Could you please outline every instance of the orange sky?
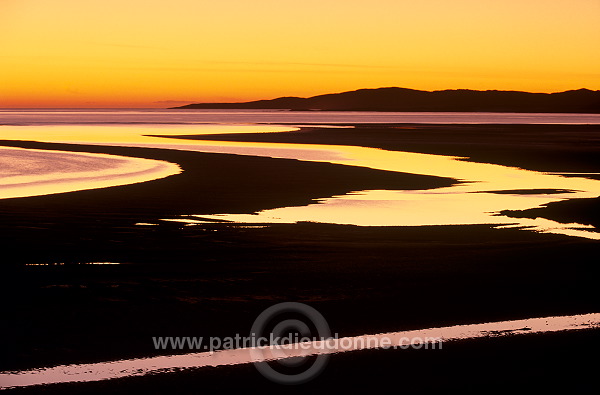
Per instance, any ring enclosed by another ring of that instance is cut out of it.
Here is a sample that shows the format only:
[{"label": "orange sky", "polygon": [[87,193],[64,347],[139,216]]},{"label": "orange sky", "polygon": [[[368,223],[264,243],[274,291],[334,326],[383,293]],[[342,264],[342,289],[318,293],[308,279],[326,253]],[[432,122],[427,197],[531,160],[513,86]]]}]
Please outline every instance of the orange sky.
[{"label": "orange sky", "polygon": [[0,0],[0,107],[166,107],[183,102],[220,101],[241,101],[290,95],[305,96],[364,88],[396,86],[427,90],[461,88],[518,90],[549,92],[581,88],[600,89],[600,0],[293,0]]}]

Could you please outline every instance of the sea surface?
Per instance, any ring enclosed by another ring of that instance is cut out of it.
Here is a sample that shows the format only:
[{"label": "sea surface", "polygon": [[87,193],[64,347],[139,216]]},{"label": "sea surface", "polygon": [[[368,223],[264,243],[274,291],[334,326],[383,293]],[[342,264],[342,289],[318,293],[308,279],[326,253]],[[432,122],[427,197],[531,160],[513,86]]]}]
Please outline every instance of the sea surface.
[{"label": "sea surface", "polygon": [[175,110],[153,109],[28,109],[24,110],[0,109],[0,124],[22,124],[33,125],[37,124],[122,123],[192,123],[221,123],[225,124],[236,123],[342,123],[407,123],[460,124],[600,124],[600,114],[542,113],[496,113],[474,112],[358,112],[350,111],[339,112],[327,111],[247,110]]}]

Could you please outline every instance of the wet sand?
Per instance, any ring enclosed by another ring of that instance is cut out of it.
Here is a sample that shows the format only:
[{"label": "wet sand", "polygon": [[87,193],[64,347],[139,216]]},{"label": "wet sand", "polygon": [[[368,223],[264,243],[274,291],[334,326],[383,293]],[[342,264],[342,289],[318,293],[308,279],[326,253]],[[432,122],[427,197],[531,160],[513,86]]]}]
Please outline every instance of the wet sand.
[{"label": "wet sand", "polygon": [[[354,145],[392,150],[463,157],[470,161],[511,166],[537,171],[563,174],[568,177],[573,176],[600,179],[600,127],[596,125],[447,125],[400,124],[377,125],[361,124],[348,129],[302,127],[299,131],[265,134],[233,134],[223,135],[181,136],[179,138],[221,141],[271,142],[336,145]],[[543,218],[559,222],[588,224],[600,229],[600,199],[578,199],[561,202],[551,203],[543,208],[520,211],[502,211],[503,215],[525,218]]]},{"label": "wet sand", "polygon": [[[516,229],[493,229],[487,225],[386,228],[302,223],[250,229],[220,222],[191,227],[157,220],[168,215],[220,212],[246,213],[266,208],[306,204],[313,199],[360,189],[395,188],[431,188],[450,185],[453,180],[291,160],[149,149],[67,145],[2,141],[1,145],[72,151],[97,152],[170,161],[181,165],[185,173],[142,184],[38,197],[0,200],[0,245],[7,258],[2,264],[3,300],[10,301],[2,318],[13,325],[2,326],[3,352],[0,370],[39,367],[65,363],[85,363],[154,355],[151,336],[230,336],[248,331],[259,312],[277,302],[294,300],[310,304],[326,317],[333,331],[345,336],[500,320],[598,312],[597,286],[599,242],[575,237],[527,232]],[[582,359],[590,353],[589,345],[597,341],[597,331],[582,333],[485,340],[457,345],[444,352],[362,351],[357,355],[335,356],[320,379],[295,391],[311,390],[322,393],[368,387],[374,390],[392,382],[409,390],[464,388],[467,370],[472,389],[485,390],[490,381],[504,387],[549,388],[559,385],[591,386],[594,377],[576,373],[590,368]],[[183,393],[217,388],[282,390],[259,376],[250,365],[94,384],[27,389],[22,392],[80,392],[164,390],[177,386]],[[587,143],[567,170],[547,158],[546,171],[598,171]],[[541,167],[546,150],[531,146]],[[122,265],[78,265],[83,262],[118,262]],[[65,262],[58,266],[24,266],[30,264]],[[486,147],[471,152],[485,159]],[[566,163],[572,154],[567,146],[562,157]]]},{"label": "wet sand", "polygon": [[486,125],[392,124],[383,125],[361,124],[348,129],[304,127],[297,131],[263,134],[259,133],[191,136],[181,136],[186,139],[225,141],[272,142],[309,144],[349,145],[379,148],[391,150],[466,157],[473,161],[519,167],[532,170],[551,172],[600,172],[600,159],[597,154],[600,147],[600,125]]},{"label": "wet sand", "polygon": [[150,158],[176,163],[182,168],[184,173],[157,181],[118,188],[85,191],[75,194],[66,194],[0,201],[0,208],[4,211],[15,211],[22,207],[31,210],[51,211],[56,214],[75,211],[82,215],[86,213],[101,221],[106,214],[116,212],[145,219],[167,218],[179,214],[208,214],[228,210],[238,213],[252,213],[261,209],[295,205],[305,205],[317,199],[364,189],[430,189],[450,186],[459,183],[454,179],[377,170],[360,167],[282,159],[208,153],[200,153],[160,149],[114,147],[11,141],[3,140],[0,144],[6,146],[80,152],[105,153],[140,158]]}]

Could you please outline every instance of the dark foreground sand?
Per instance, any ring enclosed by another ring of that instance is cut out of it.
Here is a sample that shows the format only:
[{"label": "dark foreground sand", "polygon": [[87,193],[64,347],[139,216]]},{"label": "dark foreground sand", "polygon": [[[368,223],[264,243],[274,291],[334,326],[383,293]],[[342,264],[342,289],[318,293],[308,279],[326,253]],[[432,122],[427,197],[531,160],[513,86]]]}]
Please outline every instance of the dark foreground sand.
[{"label": "dark foreground sand", "polygon": [[[1,142],[5,145],[141,156],[178,162],[186,170],[183,174],[143,184],[33,198],[0,201],[0,247],[5,254],[0,267],[4,305],[0,370],[156,355],[152,343],[152,336],[230,336],[248,333],[256,316],[265,308],[282,301],[300,301],[317,308],[341,336],[458,324],[600,311],[597,289],[599,242],[560,235],[545,235],[513,229],[497,230],[484,225],[392,228],[315,224],[277,225],[253,230],[220,223],[189,227],[164,222],[157,226],[135,226],[135,222],[150,222],[187,213],[248,212],[265,208],[308,203],[312,199],[359,189],[395,187],[424,189],[450,184],[451,180],[296,161],[143,149],[61,146],[53,144]],[[583,358],[597,353],[598,331],[471,341],[444,346],[444,350],[366,351],[335,356],[319,379],[294,391],[328,393],[364,389],[381,390],[392,385],[408,391],[449,389],[472,390],[505,389],[593,388],[595,381],[590,363]],[[223,390],[280,392],[285,389],[264,380],[250,365],[115,381],[31,389],[23,391],[60,393],[153,392],[197,393],[206,390]],[[122,262],[116,266],[77,265],[76,262]],[[64,266],[24,266],[25,263],[66,262]],[[593,162],[591,154],[581,165],[576,172]],[[486,150],[472,150],[483,156]]]}]

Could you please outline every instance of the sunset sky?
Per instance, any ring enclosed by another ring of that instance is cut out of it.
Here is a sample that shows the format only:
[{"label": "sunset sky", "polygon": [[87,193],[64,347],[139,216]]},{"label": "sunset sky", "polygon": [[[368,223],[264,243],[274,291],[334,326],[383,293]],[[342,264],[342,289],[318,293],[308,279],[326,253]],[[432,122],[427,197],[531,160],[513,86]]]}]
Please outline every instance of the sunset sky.
[{"label": "sunset sky", "polygon": [[293,0],[0,0],[0,107],[166,107],[182,103],[210,101],[242,101],[283,96],[306,96],[365,88],[393,86],[427,90],[465,88],[550,92],[581,88],[600,89],[600,0]]}]

